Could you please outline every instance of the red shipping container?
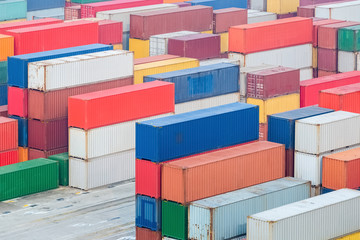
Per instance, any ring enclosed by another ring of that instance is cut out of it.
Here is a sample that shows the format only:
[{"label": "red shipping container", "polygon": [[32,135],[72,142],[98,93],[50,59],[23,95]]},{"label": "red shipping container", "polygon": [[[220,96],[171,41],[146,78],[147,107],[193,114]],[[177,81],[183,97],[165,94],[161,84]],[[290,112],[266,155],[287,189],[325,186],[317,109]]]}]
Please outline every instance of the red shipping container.
[{"label": "red shipping container", "polygon": [[90,93],[86,94],[69,97],[68,102],[68,108],[69,126],[81,128],[86,130],[99,127],[133,120],[167,113],[174,112],[174,103],[175,99],[174,92],[174,84],[160,81],[154,81],[147,83],[139,84]]},{"label": "red shipping container", "polygon": [[337,70],[338,54],[337,50],[333,49],[330,49],[318,48],[318,69],[321,70],[329,72],[336,72]]},{"label": "red shipping container", "polygon": [[193,34],[172,38],[168,40],[168,53],[173,55],[177,55],[183,57],[195,58],[201,60],[212,58],[218,58],[220,55],[220,35],[212,34]]},{"label": "red shipping container", "polygon": [[160,61],[166,60],[170,59],[179,58],[179,56],[171,55],[155,55],[157,56],[153,56],[142,58],[134,59],[134,65],[136,65],[148,63]]},{"label": "red shipping container", "polygon": [[260,123],[259,126],[259,140],[262,141],[267,141],[268,131],[268,124],[266,123]]},{"label": "red shipping container", "polygon": [[104,44],[117,44],[122,43],[123,29],[123,24],[124,23],[110,20],[101,20],[103,21],[99,21],[99,43]]},{"label": "red shipping container", "polygon": [[133,78],[125,78],[123,79],[115,80],[104,82],[63,89],[54,91],[45,92],[29,89],[28,98],[28,114],[29,118],[33,119],[42,120],[42,121],[60,118],[67,117],[68,115],[68,97],[76,95],[109,89],[114,88],[125,86],[133,84]]},{"label": "red shipping container", "polygon": [[68,135],[67,118],[60,119],[49,121],[42,121],[31,119],[28,120],[28,147],[37,149],[47,151],[55,149],[67,147],[68,145]]},{"label": "red shipping container", "polygon": [[96,2],[98,3],[82,4],[81,7],[81,18],[89,18],[96,17],[96,13],[100,11],[104,11],[118,9],[129,8],[143,6],[158,4],[162,4],[164,2],[161,0],[114,0],[116,1]]},{"label": "red shipping container", "polygon": [[[326,76],[308,80],[300,81],[300,107],[304,107],[318,104],[319,96],[319,92],[322,90],[352,84],[360,82],[360,71],[353,71],[351,72],[341,73],[329,76]],[[320,75],[320,70],[319,73]]]},{"label": "red shipping container", "polygon": [[14,36],[15,49],[14,53],[17,55],[65,48],[98,43],[98,22],[81,20],[79,21],[69,22],[26,28],[11,30],[7,31],[6,34]]},{"label": "red shipping container", "polygon": [[246,9],[236,8],[227,8],[223,9],[215,10],[213,12],[214,18],[213,23],[214,21],[213,32],[215,33],[219,33],[228,32],[230,27],[238,25],[247,24],[247,11]]},{"label": "red shipping container", "polygon": [[10,150],[10,149],[14,149],[18,147],[18,121],[14,119],[12,119],[5,117],[0,117],[0,152]]},{"label": "red shipping container", "polygon": [[247,97],[252,98],[265,99],[287,94],[299,92],[300,76],[300,70],[291,68],[283,67],[277,67],[269,69],[252,72],[247,74]]},{"label": "red shipping container", "polygon": [[318,77],[330,76],[331,75],[337,74],[337,72],[330,72],[322,70],[319,70],[318,68]]},{"label": "red shipping container", "polygon": [[15,22],[0,24],[0,34],[5,34],[5,31],[14,29],[25,28],[33,27],[43,25],[41,26],[58,23],[62,23],[63,21],[59,19],[49,18],[43,18],[45,19],[31,20],[29,21]]},{"label": "red shipping container", "polygon": [[3,117],[7,117],[8,115],[8,105],[4,105],[0,106],[0,118],[2,116]]},{"label": "red shipping container", "polygon": [[39,158],[48,158],[50,156],[62,153],[68,152],[68,147],[64,147],[64,148],[55,149],[47,151],[44,151],[36,149],[29,148],[28,153],[28,160],[31,160]]},{"label": "red shipping container", "polygon": [[319,95],[319,107],[322,107],[336,110],[336,111],[340,110],[349,112],[360,113],[360,83],[355,84],[347,85],[341,87],[333,88],[321,91]]},{"label": "red shipping container", "polygon": [[297,17],[292,18],[271,21],[249,24],[230,27],[229,34],[229,51],[248,54],[247,53],[257,52],[274,49],[309,43],[312,43],[312,19]]},{"label": "red shipping container", "polygon": [[9,151],[0,152],[0,167],[3,166],[18,163],[19,161],[18,153],[18,149],[14,149]]},{"label": "red shipping container", "polygon": [[149,229],[144,228],[136,227],[136,240],[160,240],[162,239],[162,235],[161,232],[157,231],[153,231]]},{"label": "red shipping container", "polygon": [[297,16],[297,12],[290,12],[292,13],[281,14],[277,14],[277,19],[281,19],[292,18]]},{"label": "red shipping container", "polygon": [[28,116],[28,89],[21,88],[15,87],[10,87],[9,85],[8,90],[8,114],[11,115],[19,116],[25,118],[29,117]]},{"label": "red shipping container", "polygon": [[71,6],[65,7],[64,14],[65,21],[66,20],[71,20],[80,19],[81,17],[81,6],[79,5],[77,6]]},{"label": "red shipping container", "polygon": [[322,26],[332,24],[343,22],[345,21],[340,20],[328,19],[324,19],[326,20],[314,21],[313,22],[313,46],[316,47],[318,46],[318,30],[320,26]]},{"label": "red shipping container", "polygon": [[286,149],[285,152],[286,152],[285,159],[285,176],[288,177],[294,177],[294,150],[292,149]]},{"label": "red shipping container", "polygon": [[356,22],[340,22],[338,23],[330,24],[322,26],[319,26],[318,31],[318,47],[320,48],[333,49],[337,49],[338,47],[338,29],[351,26],[358,25],[360,24],[360,23]]},{"label": "red shipping container", "polygon": [[212,7],[197,5],[199,6],[195,6],[171,9],[155,11],[151,11],[143,13],[133,14],[130,15],[130,38],[135,38],[144,40],[148,40],[152,35],[162,34],[166,33],[186,30],[187,31],[201,32],[204,31],[212,30],[213,18],[213,12]]}]

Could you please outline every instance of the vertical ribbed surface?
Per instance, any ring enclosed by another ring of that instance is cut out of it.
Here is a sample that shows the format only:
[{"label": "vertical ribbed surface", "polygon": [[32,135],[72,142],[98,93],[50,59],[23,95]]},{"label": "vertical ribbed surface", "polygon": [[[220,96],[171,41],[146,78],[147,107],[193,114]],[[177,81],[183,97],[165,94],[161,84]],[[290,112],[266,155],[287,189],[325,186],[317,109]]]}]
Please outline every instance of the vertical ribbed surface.
[{"label": "vertical ribbed surface", "polygon": [[3,117],[0,117],[0,152],[8,150],[17,148],[18,144],[18,124],[17,120],[12,119]]},{"label": "vertical ribbed surface", "polygon": [[163,236],[169,237],[177,239],[184,240],[188,239],[188,207],[175,202],[166,201],[162,201],[162,228],[161,228]]},{"label": "vertical ribbed surface", "polygon": [[15,19],[26,18],[27,6],[27,1],[23,0],[16,0],[12,1],[4,1],[0,2],[0,21],[12,20]]},{"label": "vertical ribbed surface", "polygon": [[157,231],[161,229],[161,200],[141,195],[136,195],[136,226],[139,227],[143,227],[148,228],[154,231]]},{"label": "vertical ribbed surface", "polygon": [[0,167],[3,166],[18,163],[19,161],[18,153],[18,149],[13,150],[8,151],[0,152]]},{"label": "vertical ribbed surface", "polygon": [[334,19],[348,21],[360,21],[360,15],[359,17],[358,13],[360,10],[360,2],[356,1],[352,2],[347,2],[339,3],[331,5],[331,4],[323,6],[317,6],[316,9],[315,13],[315,17],[321,18]]},{"label": "vertical ribbed surface", "polygon": [[353,71],[357,70],[356,61],[356,56],[359,54],[352,52],[338,51],[338,71],[341,72],[346,72]]},{"label": "vertical ribbed surface", "polygon": [[14,37],[0,34],[0,61],[5,61],[8,59],[6,58],[14,55]]}]

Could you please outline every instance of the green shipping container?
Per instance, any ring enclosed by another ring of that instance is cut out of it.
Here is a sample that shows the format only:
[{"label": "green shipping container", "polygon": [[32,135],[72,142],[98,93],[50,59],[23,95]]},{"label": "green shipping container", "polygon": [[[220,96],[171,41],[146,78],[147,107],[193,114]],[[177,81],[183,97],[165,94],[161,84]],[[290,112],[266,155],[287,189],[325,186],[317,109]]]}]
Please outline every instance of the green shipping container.
[{"label": "green shipping container", "polygon": [[162,204],[162,236],[179,239],[183,240],[187,240],[188,230],[188,207],[178,203],[169,201],[164,201],[163,199]]},{"label": "green shipping container", "polygon": [[0,84],[6,84],[7,82],[7,61],[0,61]]},{"label": "green shipping container", "polygon": [[73,0],[70,2],[74,3],[85,4],[90,3],[103,2],[108,1],[112,1],[110,0]]},{"label": "green shipping container", "polygon": [[354,26],[342,28],[338,30],[338,49],[342,51],[355,52],[360,51],[360,35],[359,31],[360,29],[360,25],[356,25]]},{"label": "green shipping container", "polygon": [[65,153],[63,153],[54,155],[47,157],[50,159],[58,162],[59,164],[59,184],[63,186],[68,186],[69,184],[69,157],[67,152]]},{"label": "green shipping container", "polygon": [[27,14],[27,1],[25,0],[0,0],[0,21],[2,21],[18,19],[26,18]]},{"label": "green shipping container", "polygon": [[58,188],[59,184],[59,168],[57,162],[49,159],[40,158],[33,160],[0,167],[0,201],[6,200],[48,190]]}]

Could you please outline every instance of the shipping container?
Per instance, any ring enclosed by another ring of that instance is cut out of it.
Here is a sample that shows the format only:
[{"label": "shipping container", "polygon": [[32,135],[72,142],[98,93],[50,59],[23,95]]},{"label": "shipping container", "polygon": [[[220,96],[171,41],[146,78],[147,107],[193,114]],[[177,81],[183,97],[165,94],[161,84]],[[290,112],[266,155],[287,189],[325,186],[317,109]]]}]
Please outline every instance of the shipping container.
[{"label": "shipping container", "polygon": [[28,120],[29,119],[16,116],[12,115],[14,116],[10,116],[8,117],[14,119],[18,121],[18,146],[23,147],[27,147],[28,145]]},{"label": "shipping container", "polygon": [[227,31],[226,33],[222,33],[218,34],[220,35],[220,52],[223,53],[227,53],[228,51],[228,44],[229,34]]},{"label": "shipping container", "polygon": [[3,105],[1,106],[0,107],[0,117],[7,117],[8,115],[7,110],[8,112],[8,106],[7,105]]},{"label": "shipping container", "polygon": [[[132,14],[130,17],[130,37],[145,40],[149,39],[150,36],[155,35],[185,30],[190,31],[200,32],[205,31],[212,30],[212,25],[213,17],[212,8],[207,6],[193,6],[189,7],[185,7],[174,9],[161,10],[148,12],[144,13]],[[152,26],[158,26],[155,28]]]},{"label": "shipping container", "polygon": [[111,46],[100,44],[91,44],[87,45],[76,47],[67,48],[49,51],[35,53],[11,57],[8,60],[8,71],[9,75],[8,84],[11,86],[16,86],[22,88],[28,88],[28,63],[59,58],[67,57],[92,53],[110,50],[114,48]]},{"label": "shipping container", "polygon": [[358,231],[355,233],[349,234],[349,235],[338,238],[335,239],[337,240],[356,240],[360,238],[360,232]]},{"label": "shipping container", "polygon": [[0,84],[6,84],[7,82],[8,77],[7,74],[8,76],[7,69],[7,61],[0,61]]},{"label": "shipping container", "polygon": [[54,0],[50,1],[46,0],[27,0],[27,11],[43,10],[44,9],[58,8],[65,7],[65,1],[63,0]]},{"label": "shipping container", "polygon": [[318,48],[318,52],[317,56],[318,58],[317,62],[318,66],[318,69],[321,70],[329,72],[337,72],[338,60],[338,52],[336,49],[332,49]]},{"label": "shipping container", "polygon": [[8,88],[7,84],[0,84],[0,106],[5,105],[7,105],[8,101]]},{"label": "shipping container", "polygon": [[239,65],[240,64],[239,61],[227,58],[212,58],[214,59],[209,59],[203,60],[199,62],[200,66],[206,66],[215,64],[224,63],[228,63],[236,65]]},{"label": "shipping container", "polygon": [[250,11],[250,9],[252,10],[256,10],[266,12],[267,8],[267,0],[248,0],[248,7]]},{"label": "shipping container", "polygon": [[161,225],[162,236],[170,237],[176,239],[184,240],[188,239],[188,206],[180,204],[175,202],[163,200],[161,205],[162,209],[161,208],[162,220],[161,218],[162,227]]},{"label": "shipping container", "polygon": [[268,12],[257,12],[249,13],[248,11],[248,24],[264,22],[271,21],[273,21],[277,19],[277,14]]},{"label": "shipping container", "polygon": [[[207,151],[216,148],[220,148],[251,141],[258,139],[258,107],[253,105],[240,103],[235,103],[196,111],[177,115],[138,123],[136,125],[136,157],[140,159],[147,159],[156,162],[160,162]],[[207,131],[210,126],[219,126],[211,131]]]},{"label": "shipping container", "polygon": [[153,231],[149,229],[146,228],[136,227],[136,239],[141,240],[161,240],[162,238],[161,232],[159,231]]},{"label": "shipping container", "polygon": [[347,21],[360,21],[360,16],[358,13],[360,10],[360,1],[345,1],[347,2],[333,3],[335,4],[322,5],[316,6],[315,11],[315,17],[333,19],[335,19]]},{"label": "shipping container", "polygon": [[18,150],[19,158],[19,162],[23,162],[28,161],[28,148],[23,147],[19,147]]},{"label": "shipping container", "polygon": [[15,87],[10,87],[9,85],[8,90],[8,114],[11,115],[15,115],[21,117],[27,118],[28,116],[28,89],[21,88]]},{"label": "shipping container", "polygon": [[55,8],[39,10],[27,12],[27,20],[37,20],[47,18],[53,18],[61,20],[63,20],[65,19],[64,14],[65,11],[63,6],[59,8]]},{"label": "shipping container", "polygon": [[0,61],[6,61],[8,57],[13,56],[14,54],[14,37],[9,35],[0,34]]},{"label": "shipping container", "polygon": [[99,40],[98,42],[102,44],[113,44],[122,43],[122,37],[123,29],[122,22],[118,22],[110,20],[103,20],[98,22],[99,28]]},{"label": "shipping container", "polygon": [[27,1],[25,0],[6,0],[0,2],[0,21],[4,21],[9,20],[26,18],[27,6]]},{"label": "shipping container", "polygon": [[81,19],[81,6],[79,5],[80,6],[75,6],[65,7],[64,12],[64,20],[67,21],[65,20],[70,20]]},{"label": "shipping container", "polygon": [[59,185],[66,186],[68,186],[69,182],[69,157],[67,152],[63,153],[49,156],[48,158],[51,160],[57,161],[59,164]]},{"label": "shipping container", "polygon": [[266,123],[260,123],[259,126],[259,141],[267,141],[268,135],[268,124]]},{"label": "shipping container", "polygon": [[291,178],[284,178],[272,181],[235,191],[192,202],[189,207],[189,230],[188,239],[228,239],[236,237],[240,235],[246,234],[246,226],[247,216],[264,211],[309,198],[311,185],[309,181]]},{"label": "shipping container", "polygon": [[359,22],[337,22],[339,23],[335,23],[321,26],[318,27],[318,47],[320,48],[333,49],[337,49],[338,47],[338,30],[342,28],[357,25],[359,25]]},{"label": "shipping container", "polygon": [[318,76],[319,78],[322,77],[333,75],[337,74],[337,72],[329,72],[324,70],[318,69]]},{"label": "shipping container", "polygon": [[135,52],[134,53],[134,57],[135,59],[149,57],[149,51],[150,45],[149,40],[143,40],[132,38],[130,38],[129,41],[129,51]]},{"label": "shipping container", "polygon": [[342,51],[338,51],[338,72],[348,72],[358,70],[360,70],[360,59],[359,52],[352,52]]},{"label": "shipping container", "polygon": [[311,198],[270,210],[249,216],[247,222],[247,239],[251,240],[266,239],[271,239],[286,240],[291,239],[295,240],[312,239],[328,239],[358,230],[360,226],[360,215],[358,214],[360,210],[360,192],[348,189],[343,189],[337,191]]},{"label": "shipping container", "polygon": [[[318,46],[319,32],[319,27],[324,26],[330,25],[338,23],[342,23],[344,21],[332,19],[325,19],[323,20],[317,21],[313,21],[313,46],[316,47]],[[330,37],[330,33],[326,33],[326,32],[324,28],[323,30],[323,34],[329,34]],[[332,37],[334,37],[334,35],[332,33],[331,36]],[[333,42],[334,41],[336,40],[333,38]],[[326,29],[326,30],[330,30],[328,29]]]},{"label": "shipping container", "polygon": [[278,14],[286,14],[292,12],[296,12],[299,5],[299,0],[267,0],[267,10],[268,12],[272,12]]},{"label": "shipping container", "polygon": [[312,64],[313,62],[312,67],[313,69],[317,69],[318,67],[318,48],[314,47],[313,48],[313,57]]},{"label": "shipping container", "polygon": [[18,123],[16,120],[5,117],[0,117],[0,152],[8,150],[17,148],[18,146]]},{"label": "shipping container", "polygon": [[359,39],[360,37],[359,31],[360,29],[360,25],[356,25],[354,26],[342,28],[338,30],[338,49],[342,51],[355,52],[360,51]]},{"label": "shipping container", "polygon": [[146,196],[140,195],[136,195],[135,210],[136,208],[136,216],[135,223],[136,227],[142,227],[150,229],[153,231],[157,231],[161,230],[161,222],[162,218],[161,214],[161,199],[157,199]]},{"label": "shipping container", "polygon": [[16,147],[16,149],[4,151],[0,152],[0,167],[12,164],[18,163],[19,161],[18,153],[18,149]]},{"label": "shipping container", "polygon": [[213,7],[212,8],[215,10],[233,7],[241,8],[246,9],[248,5],[248,0],[220,0],[222,1],[214,0],[193,0],[188,2],[193,6],[200,5]]},{"label": "shipping container", "polygon": [[151,56],[143,58],[134,59],[134,65],[144,64],[147,63],[151,63],[159,61],[169,60],[170,59],[179,58],[179,56],[171,55],[165,54],[167,55],[161,55]]},{"label": "shipping container", "polygon": [[235,7],[229,7],[231,8],[226,8],[213,11],[213,23],[214,21],[213,29],[213,33],[221,33],[228,32],[230,27],[238,25],[247,24],[247,11],[248,10]]},{"label": "shipping container", "polygon": [[28,161],[10,165],[6,166],[0,168],[0,201],[2,201],[22,196],[44,191],[52,189],[58,188],[59,184],[58,181],[58,163],[54,161],[46,159],[35,159],[37,160]]},{"label": "shipping container", "polygon": [[301,6],[319,4],[323,4],[325,3],[330,4],[330,2],[337,2],[340,0],[299,0],[300,7]]},{"label": "shipping container", "polygon": [[28,160],[30,160],[40,158],[47,158],[52,155],[64,153],[68,152],[68,147],[64,147],[60,148],[47,151],[35,149],[33,148],[28,148]]}]

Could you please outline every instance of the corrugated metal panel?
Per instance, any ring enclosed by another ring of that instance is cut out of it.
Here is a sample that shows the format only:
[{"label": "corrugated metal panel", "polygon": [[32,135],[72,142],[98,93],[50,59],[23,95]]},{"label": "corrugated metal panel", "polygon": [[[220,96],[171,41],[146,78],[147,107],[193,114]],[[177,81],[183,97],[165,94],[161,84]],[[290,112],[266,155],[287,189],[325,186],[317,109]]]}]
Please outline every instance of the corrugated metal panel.
[{"label": "corrugated metal panel", "polygon": [[360,1],[353,1],[349,2],[345,2],[333,4],[317,6],[315,8],[315,17],[322,18],[334,19],[350,21],[360,21],[360,15],[358,14],[360,10]]},{"label": "corrugated metal panel", "polygon": [[176,239],[183,240],[188,240],[188,206],[173,202],[167,201],[162,201],[162,228],[161,228],[163,236],[171,237]]},{"label": "corrugated metal panel", "polygon": [[96,158],[85,160],[69,157],[69,186],[86,190],[126,180],[133,179],[135,176],[135,149],[126,151],[120,152],[114,154],[103,156]]},{"label": "corrugated metal panel", "polygon": [[0,106],[5,105],[7,105],[8,101],[8,86],[6,84],[2,84],[1,86],[0,84]]},{"label": "corrugated metal panel", "polygon": [[360,239],[360,232],[355,232],[357,233],[350,234],[350,235],[339,238],[336,239],[338,240],[356,240]]},{"label": "corrugated metal panel", "polygon": [[19,158],[19,162],[24,162],[28,160],[28,148],[20,147],[18,149]]},{"label": "corrugated metal panel", "polygon": [[8,72],[7,74],[7,61],[0,61],[0,84],[6,84],[7,82],[8,77],[7,76]]},{"label": "corrugated metal panel", "polygon": [[[309,181],[291,178],[283,178],[243,189],[192,202],[189,207],[189,239],[204,239],[219,240],[232,238],[246,233],[246,226],[247,216],[270,209],[309,198],[311,185]],[[210,238],[208,234],[210,232]]]},{"label": "corrugated metal panel", "polygon": [[[48,18],[54,18],[63,20],[65,19],[64,15],[65,11],[64,7],[61,7],[57,8],[53,8],[40,10],[32,11],[28,11],[27,13],[27,17],[26,17],[28,21],[30,20],[34,20]],[[48,2],[47,0],[46,2]]]},{"label": "corrugated metal panel", "polygon": [[54,155],[47,157],[50,159],[58,162],[59,164],[59,184],[63,186],[68,186],[69,182],[69,157],[67,151],[66,153],[62,153]]},{"label": "corrugated metal panel", "polygon": [[[238,103],[234,103],[221,106],[173,116],[154,120],[136,123],[136,157],[140,159],[147,159],[156,162],[160,162],[206,151],[216,148],[224,147],[251,141],[258,139],[258,107],[253,105]],[[208,131],[208,126],[222,126],[217,128],[213,128],[213,131]]]},{"label": "corrugated metal panel", "polygon": [[267,9],[267,0],[249,0],[249,5],[251,9],[255,10],[264,11],[264,13]]},{"label": "corrugated metal panel", "polygon": [[360,114],[341,111],[335,112],[296,121],[295,128],[295,150],[311,154],[319,154],[344,147],[354,145],[360,143]]},{"label": "corrugated metal panel", "polygon": [[6,35],[0,34],[0,61],[6,61],[8,57],[13,56],[14,54],[14,37]]},{"label": "corrugated metal panel", "polygon": [[18,142],[18,123],[16,120],[4,117],[0,117],[0,152],[8,150],[17,148]]},{"label": "corrugated metal panel", "polygon": [[148,228],[154,231],[157,231],[161,229],[161,199],[157,199],[148,197],[149,196],[136,195],[136,217],[135,221],[137,227],[143,227]]},{"label": "corrugated metal panel", "polygon": [[357,64],[358,52],[352,52],[338,51],[338,71],[341,72],[348,72],[357,70]]},{"label": "corrugated metal panel", "polygon": [[31,11],[45,9],[58,8],[63,7],[65,6],[65,2],[62,0],[54,0],[50,1],[44,0],[27,0],[27,11]]},{"label": "corrugated metal panel", "polygon": [[151,230],[146,228],[136,227],[136,239],[141,240],[149,240],[147,239],[156,240],[161,240],[162,238],[161,232],[159,231],[151,231]]},{"label": "corrugated metal panel", "polygon": [[142,58],[149,57],[149,40],[142,40],[133,38],[129,38],[129,51],[130,51],[134,52],[134,58],[137,59]]},{"label": "corrugated metal panel", "polygon": [[28,145],[28,119],[19,117],[17,116],[9,116],[10,118],[15,119],[18,121],[18,146],[23,147],[27,147]]},{"label": "corrugated metal panel", "polygon": [[313,68],[309,67],[310,68],[306,68],[300,69],[300,81],[311,79],[313,78]]},{"label": "corrugated metal panel", "polygon": [[296,12],[299,5],[299,0],[267,0],[267,11],[279,14],[285,14],[293,12]]},{"label": "corrugated metal panel", "polygon": [[28,117],[28,89],[19,88],[17,87],[8,87],[8,114],[10,115],[14,115],[26,118]]},{"label": "corrugated metal panel", "polygon": [[30,160],[40,158],[47,158],[52,155],[64,153],[68,152],[68,148],[67,146],[65,147],[59,148],[47,151],[44,150],[40,150],[32,148],[28,148],[28,160]]},{"label": "corrugated metal panel", "polygon": [[5,1],[1,1],[0,4],[0,21],[10,20],[22,18],[26,18],[27,5],[27,1],[23,0],[9,0]]},{"label": "corrugated metal panel", "polygon": [[209,6],[213,7],[214,10],[227,8],[232,7],[242,8],[246,9],[248,4],[247,5],[247,0],[239,0],[235,1],[231,0],[223,0],[219,1],[213,0],[191,0],[193,1],[189,1],[193,6],[196,5],[200,5]]},{"label": "corrugated metal panel", "polygon": [[206,66],[215,64],[224,63],[228,63],[238,65],[241,63],[239,61],[227,58],[212,58],[214,59],[210,59],[202,60],[199,62],[200,66]]},{"label": "corrugated metal panel", "polygon": [[348,233],[354,232],[360,228],[360,197],[360,192],[355,190],[345,189],[337,191],[311,198],[253,215],[248,217],[247,228],[247,239],[252,240],[276,239],[279,240],[305,240],[303,239],[312,240],[327,239]]},{"label": "corrugated metal panel", "polygon": [[268,12],[248,12],[248,24],[255,23],[270,21],[276,20],[277,18],[277,14]]},{"label": "corrugated metal panel", "polygon": [[19,161],[18,150],[17,148],[9,151],[0,152],[0,167],[8,165],[18,163]]}]

